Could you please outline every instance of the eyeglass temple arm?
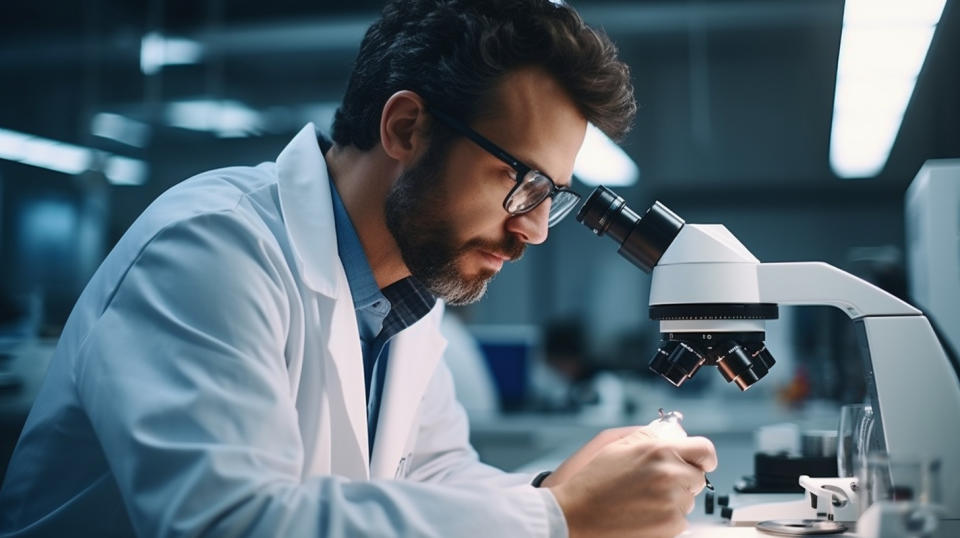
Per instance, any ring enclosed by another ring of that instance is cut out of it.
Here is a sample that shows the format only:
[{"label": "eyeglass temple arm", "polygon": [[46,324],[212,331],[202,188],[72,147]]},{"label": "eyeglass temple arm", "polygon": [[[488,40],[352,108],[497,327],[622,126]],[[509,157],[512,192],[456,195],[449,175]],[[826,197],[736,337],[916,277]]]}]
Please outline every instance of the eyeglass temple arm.
[{"label": "eyeglass temple arm", "polygon": [[464,136],[465,136],[499,159],[512,167],[518,172],[518,181],[530,168],[508,153],[471,129],[460,121],[436,109],[429,109],[433,115]]}]

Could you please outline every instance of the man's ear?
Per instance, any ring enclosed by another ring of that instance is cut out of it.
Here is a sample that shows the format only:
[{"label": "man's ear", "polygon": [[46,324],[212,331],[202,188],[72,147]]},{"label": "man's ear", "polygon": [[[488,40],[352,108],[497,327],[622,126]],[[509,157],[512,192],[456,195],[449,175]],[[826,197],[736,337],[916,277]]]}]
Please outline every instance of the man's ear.
[{"label": "man's ear", "polygon": [[401,163],[405,167],[416,160],[425,149],[428,143],[427,136],[427,118],[425,104],[422,98],[414,92],[407,90],[403,90],[395,93],[388,99],[382,110],[380,125],[380,139],[384,152],[390,157]]}]

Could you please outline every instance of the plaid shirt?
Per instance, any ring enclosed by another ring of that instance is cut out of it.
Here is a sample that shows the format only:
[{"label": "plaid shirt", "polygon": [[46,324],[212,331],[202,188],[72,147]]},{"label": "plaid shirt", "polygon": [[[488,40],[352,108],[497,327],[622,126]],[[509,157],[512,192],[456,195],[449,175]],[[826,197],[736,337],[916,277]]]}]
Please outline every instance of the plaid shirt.
[{"label": "plaid shirt", "polygon": [[435,305],[436,299],[420,282],[413,277],[407,277],[388,286],[381,291],[391,305],[390,311],[384,320],[380,335],[389,338],[423,318]]}]

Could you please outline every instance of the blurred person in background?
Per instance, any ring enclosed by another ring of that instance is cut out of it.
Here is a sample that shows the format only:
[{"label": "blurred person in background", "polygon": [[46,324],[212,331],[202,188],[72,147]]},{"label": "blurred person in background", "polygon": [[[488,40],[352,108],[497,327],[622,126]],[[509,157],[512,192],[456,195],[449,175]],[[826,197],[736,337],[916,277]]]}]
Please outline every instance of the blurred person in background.
[{"label": "blurred person in background", "polygon": [[438,329],[444,303],[463,304],[479,299],[504,262],[519,258],[527,245],[546,241],[549,226],[572,211],[580,197],[569,190],[573,166],[589,121],[615,139],[625,133],[636,111],[629,74],[608,38],[586,26],[571,7],[546,0],[400,0],[389,3],[366,34],[332,131],[332,142],[317,139],[313,125],[305,126],[272,163],[204,172],[168,190],[136,220],[91,279],[69,318],[0,490],[0,535],[37,535],[418,536],[672,536],[679,532],[717,456],[707,439],[659,440],[642,426],[602,432],[551,474],[510,474],[482,464],[469,444],[467,421],[441,357],[444,345]]},{"label": "blurred person in background", "polygon": [[446,344],[442,361],[450,371],[457,401],[464,409],[470,419],[477,417],[489,418],[497,415],[499,411],[495,380],[487,365],[482,349],[476,339],[458,316],[447,310],[442,317],[440,330]]}]

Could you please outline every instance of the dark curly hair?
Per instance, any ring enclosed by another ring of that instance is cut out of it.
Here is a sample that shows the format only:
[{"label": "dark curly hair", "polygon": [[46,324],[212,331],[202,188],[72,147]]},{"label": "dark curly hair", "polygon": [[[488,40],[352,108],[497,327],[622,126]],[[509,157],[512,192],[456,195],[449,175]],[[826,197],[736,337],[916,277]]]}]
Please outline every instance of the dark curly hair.
[{"label": "dark curly hair", "polygon": [[392,0],[383,8],[382,17],[366,31],[342,104],[337,110],[332,129],[332,139],[339,145],[368,150],[379,142],[379,125],[383,107],[390,96],[401,89],[415,91],[430,104],[469,122],[492,108],[489,97],[501,76],[514,69],[536,65],[552,75],[567,92],[586,119],[615,140],[622,138],[628,131],[636,111],[628,66],[618,59],[616,48],[606,35],[589,27],[571,7],[548,0]]}]

